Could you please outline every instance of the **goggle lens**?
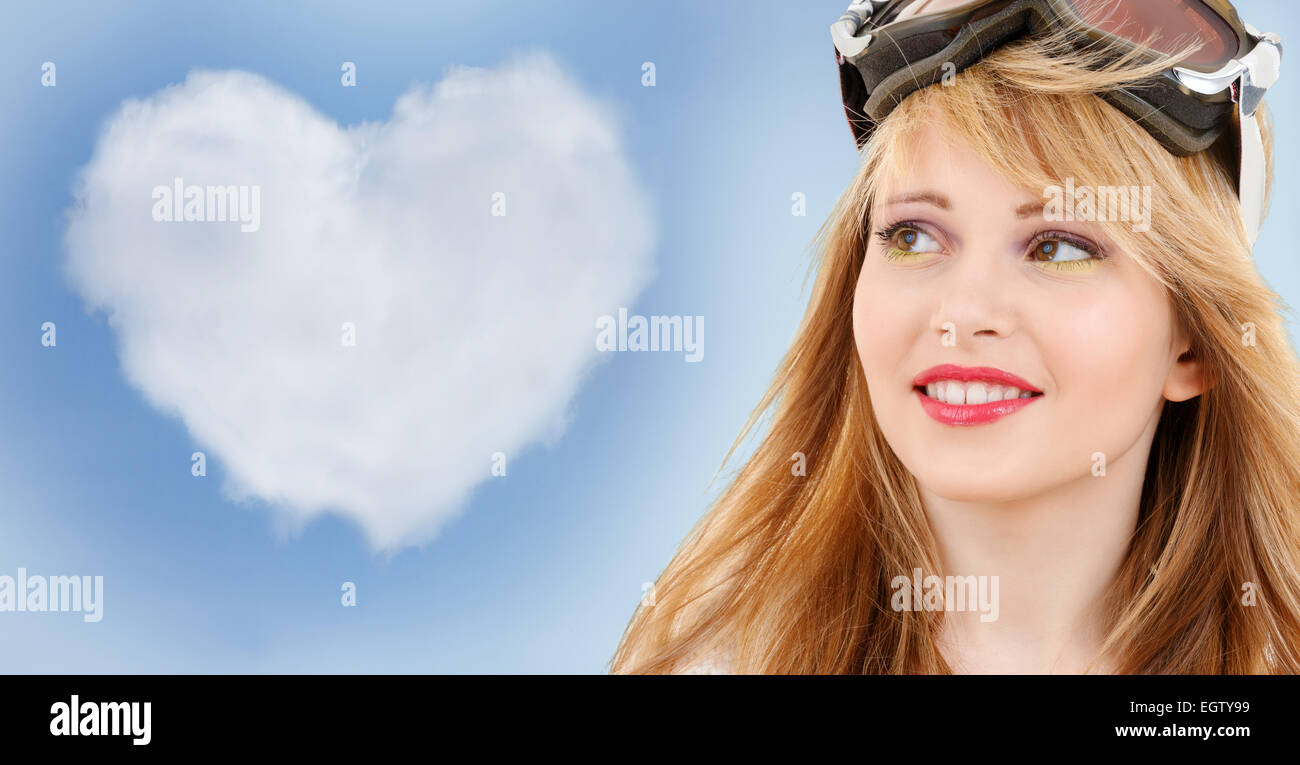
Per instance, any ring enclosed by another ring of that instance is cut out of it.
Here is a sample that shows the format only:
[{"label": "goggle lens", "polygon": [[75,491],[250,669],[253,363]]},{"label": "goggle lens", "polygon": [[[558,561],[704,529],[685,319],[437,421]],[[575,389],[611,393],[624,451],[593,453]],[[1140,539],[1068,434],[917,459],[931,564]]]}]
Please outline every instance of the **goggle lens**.
[{"label": "goggle lens", "polygon": [[1224,65],[1237,53],[1239,42],[1236,34],[1226,20],[1204,3],[1192,0],[1068,0],[1068,4],[1087,23],[1103,31],[1134,43],[1141,43],[1149,36],[1156,35],[1149,45],[1160,53],[1171,54],[1192,42],[1202,42],[1202,48],[1185,60],[1185,64],[1201,68],[1216,69]]},{"label": "goggle lens", "polygon": [[[1227,21],[1207,4],[1198,0],[1066,0],[1069,6],[1087,25],[1135,44],[1146,43],[1162,54],[1173,54],[1191,42],[1201,42],[1202,48],[1185,60],[1185,65],[1206,69],[1216,69],[1228,63],[1238,52],[1239,39]],[[877,26],[938,13],[965,6],[980,6],[978,0],[902,0],[887,7]]]}]

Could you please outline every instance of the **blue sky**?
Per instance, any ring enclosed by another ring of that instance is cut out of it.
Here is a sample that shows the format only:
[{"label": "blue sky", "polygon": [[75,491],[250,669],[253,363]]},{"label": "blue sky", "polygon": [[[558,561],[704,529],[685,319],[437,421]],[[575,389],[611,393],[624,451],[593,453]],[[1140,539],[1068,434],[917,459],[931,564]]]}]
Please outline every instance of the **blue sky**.
[{"label": "blue sky", "polygon": [[[847,3],[843,0],[791,2],[478,2],[468,3],[130,3],[45,3],[7,9],[0,30],[0,98],[4,105],[0,228],[4,233],[0,337],[10,362],[0,380],[0,573],[103,575],[104,618],[90,625],[74,614],[0,614],[0,672],[602,672],[638,600],[717,491],[709,482],[792,337],[806,300],[807,246],[854,171],[856,158],[841,107],[828,27]],[[264,505],[231,503],[221,492],[222,463],[212,459],[206,480],[190,476],[190,454],[200,448],[180,418],[156,410],[124,377],[113,331],[102,313],[89,313],[63,276],[61,240],[75,172],[91,158],[101,125],[125,99],[146,97],[197,68],[250,70],[295,93],[342,126],[388,119],[395,100],[414,83],[436,83],[449,65],[494,66],[526,47],[548,50],[586,92],[616,113],[635,175],[654,202],[654,277],[629,308],[642,314],[706,316],[706,353],[702,363],[684,364],[680,354],[613,353],[584,377],[561,436],[511,456],[508,476],[484,482],[430,544],[375,556],[353,522],[326,515],[294,533],[280,533]],[[1279,143],[1272,213],[1255,250],[1261,272],[1290,305],[1300,304],[1300,274],[1288,230],[1297,197],[1297,148]],[[1238,2],[1245,19],[1288,40],[1300,39],[1300,16],[1292,3]],[[1297,123],[1297,80],[1287,67],[1269,101],[1283,136]],[[39,328],[45,320],[58,323],[58,347],[42,348]],[[339,86],[341,61],[357,62],[358,88]],[[39,86],[43,61],[57,62],[57,88]],[[358,607],[340,607],[339,586],[356,582]],[[656,62],[656,87],[641,87],[643,61]],[[794,191],[807,195],[807,216],[789,214]]]}]

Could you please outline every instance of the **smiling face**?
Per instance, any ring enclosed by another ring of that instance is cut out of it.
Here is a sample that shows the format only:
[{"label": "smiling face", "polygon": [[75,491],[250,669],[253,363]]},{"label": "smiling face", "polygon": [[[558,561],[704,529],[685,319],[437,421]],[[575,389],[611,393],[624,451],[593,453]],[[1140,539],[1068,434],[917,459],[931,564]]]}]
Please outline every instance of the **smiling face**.
[{"label": "smiling face", "polygon": [[[1147,449],[1164,399],[1183,400],[1201,392],[1195,362],[1178,358],[1188,348],[1176,330],[1172,306],[1161,285],[1109,241],[1098,223],[1046,221],[1042,209],[1047,196],[1015,187],[966,147],[945,143],[931,125],[918,138],[914,160],[898,178],[879,189],[870,212],[870,239],[855,293],[853,316],[855,339],[876,418],[892,449],[927,491],[954,501],[1007,502],[1029,498],[1090,474],[1097,451],[1111,464],[1138,445]],[[966,376],[1004,385],[1012,378],[994,379],[1000,370],[1042,393],[1032,399],[977,405],[980,399],[1008,395],[1008,388],[960,382],[963,369],[937,371],[941,381],[917,390],[918,375],[947,363],[965,368]]]}]

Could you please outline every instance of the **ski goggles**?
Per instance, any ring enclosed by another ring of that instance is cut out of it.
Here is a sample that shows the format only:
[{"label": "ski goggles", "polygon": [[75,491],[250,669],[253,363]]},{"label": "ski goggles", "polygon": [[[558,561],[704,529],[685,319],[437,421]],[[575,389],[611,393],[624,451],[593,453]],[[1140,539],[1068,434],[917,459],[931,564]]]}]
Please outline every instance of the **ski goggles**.
[{"label": "ski goggles", "polygon": [[1253,247],[1262,221],[1266,179],[1264,148],[1255,112],[1265,93],[1279,77],[1282,49],[1279,35],[1263,33],[1241,20],[1229,0],[855,0],[831,27],[846,117],[859,149],[868,141],[874,128],[909,94],[971,65],[995,48],[1021,36],[1066,30],[1081,48],[1104,43],[1117,51],[1138,49],[1146,56],[1172,55],[1194,42],[1202,46],[1151,84],[1100,93],[1107,101],[1138,122],[1172,154],[1184,157],[1210,147],[1235,122],[1239,132],[1237,144],[1237,192],[1241,203],[1243,224]]}]

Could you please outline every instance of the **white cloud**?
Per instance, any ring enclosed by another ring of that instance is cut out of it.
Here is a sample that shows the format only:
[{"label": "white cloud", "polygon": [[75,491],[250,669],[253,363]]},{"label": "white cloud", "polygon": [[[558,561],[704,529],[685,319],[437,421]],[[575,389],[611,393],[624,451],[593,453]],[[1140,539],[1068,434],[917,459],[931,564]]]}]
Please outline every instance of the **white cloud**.
[{"label": "white cloud", "polygon": [[[355,519],[376,550],[429,541],[490,472],[493,451],[512,459],[529,445],[559,435],[583,375],[595,360],[595,318],[632,301],[652,276],[654,239],[650,201],[636,181],[609,110],[582,92],[545,52],[532,52],[492,69],[453,69],[435,86],[416,86],[397,101],[389,121],[342,128],[301,99],[259,76],[237,71],[199,71],[141,101],[127,100],[109,121],[82,175],[65,234],[67,275],[92,309],[103,309],[116,335],[123,372],[156,408],[180,416],[199,446],[224,467],[229,496],[262,498],[296,526],[325,511]],[[260,186],[260,229],[242,234],[239,222],[154,222],[152,190],[179,177],[187,184]],[[341,343],[343,322],[356,323],[357,346]],[[494,192],[505,192],[506,216],[491,215]]]}]

